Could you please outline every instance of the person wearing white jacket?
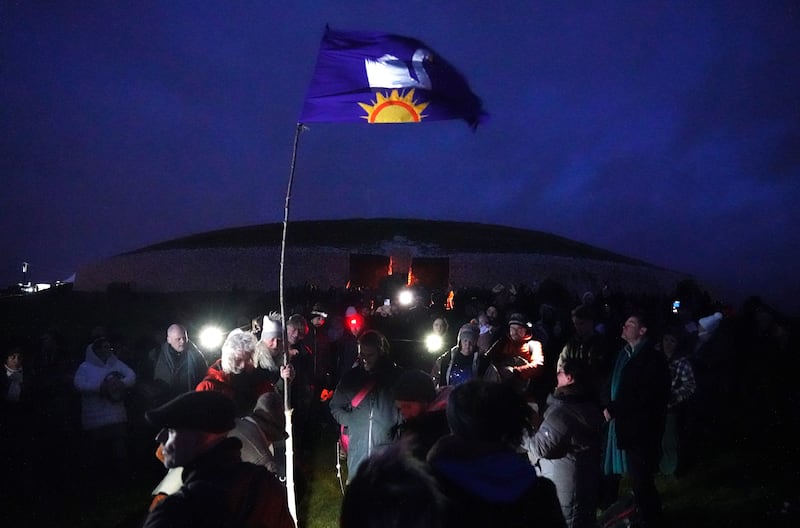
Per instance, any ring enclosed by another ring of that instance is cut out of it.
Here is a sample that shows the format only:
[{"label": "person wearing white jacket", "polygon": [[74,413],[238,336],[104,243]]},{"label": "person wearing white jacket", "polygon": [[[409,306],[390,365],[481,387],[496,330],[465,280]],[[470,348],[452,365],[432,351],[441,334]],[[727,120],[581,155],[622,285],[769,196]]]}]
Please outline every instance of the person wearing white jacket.
[{"label": "person wearing white jacket", "polygon": [[81,417],[82,427],[87,436],[88,464],[105,466],[108,461],[112,464],[112,469],[118,472],[124,472],[127,461],[126,437],[127,433],[127,415],[124,402],[125,392],[134,385],[136,379],[134,371],[114,355],[112,346],[106,338],[100,337],[87,346],[85,360],[78,368],[74,378],[74,385],[81,395]]}]

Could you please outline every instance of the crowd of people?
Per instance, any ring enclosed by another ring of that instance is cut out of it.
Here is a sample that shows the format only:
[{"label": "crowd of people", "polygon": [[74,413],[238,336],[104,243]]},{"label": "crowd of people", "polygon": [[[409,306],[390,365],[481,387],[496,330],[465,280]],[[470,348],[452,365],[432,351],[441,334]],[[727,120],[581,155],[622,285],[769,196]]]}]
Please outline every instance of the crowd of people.
[{"label": "crowd of people", "polygon": [[[181,322],[165,322],[164,340],[150,350],[116,353],[113,340],[102,326],[92,331],[83,361],[73,370],[65,364],[51,335],[34,355],[15,345],[4,350],[5,374],[0,382],[3,409],[0,437],[7,444],[5,465],[20,480],[4,484],[7,492],[27,490],[31,466],[23,454],[32,436],[70,434],[64,392],[76,395],[80,411],[80,471],[89,481],[124,480],[140,457],[148,457],[168,470],[160,482],[154,481],[150,506],[142,505],[144,526],[207,526],[234,518],[231,525],[292,526],[287,504],[285,402],[292,408],[291,447],[301,480],[321,431],[337,429],[340,457],[346,461],[341,526],[475,526],[495,522],[505,526],[597,527],[599,513],[620,501],[620,480],[626,475],[634,498],[637,521],[643,526],[660,526],[664,515],[654,479],[657,472],[679,478],[692,470],[698,450],[726,426],[726,405],[757,406],[761,397],[781,400],[769,380],[748,370],[744,358],[757,354],[764,362],[788,355],[790,327],[760,299],[750,299],[739,313],[706,301],[684,302],[680,310],[663,301],[639,302],[601,290],[562,305],[522,294],[524,287],[497,287],[485,302],[469,296],[402,309],[364,296],[337,307],[304,298],[285,322],[275,310],[249,318],[253,322],[230,332],[216,355],[198,350]],[[436,338],[426,343],[425,331]]]}]

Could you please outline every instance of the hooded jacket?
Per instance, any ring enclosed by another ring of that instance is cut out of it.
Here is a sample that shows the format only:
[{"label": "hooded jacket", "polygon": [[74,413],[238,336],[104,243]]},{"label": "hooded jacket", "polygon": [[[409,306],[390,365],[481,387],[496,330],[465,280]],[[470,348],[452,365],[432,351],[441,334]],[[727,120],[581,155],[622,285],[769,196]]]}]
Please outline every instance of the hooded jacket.
[{"label": "hooded jacket", "polygon": [[280,457],[276,457],[274,445],[277,442],[283,442],[288,436],[285,430],[286,424],[282,398],[273,392],[260,396],[253,412],[246,416],[237,419],[234,429],[229,432],[228,436],[237,438],[243,443],[241,457],[243,461],[263,466],[280,478],[285,478],[285,462]]},{"label": "hooded jacket", "polygon": [[534,468],[525,457],[499,446],[484,446],[461,439],[454,435],[448,435],[437,442],[428,454],[428,461],[444,493],[449,499],[449,509],[445,526],[454,528],[500,526],[506,528],[527,527],[548,528],[565,526],[553,483],[546,478],[537,476]]},{"label": "hooded jacket", "polygon": [[124,402],[108,394],[103,389],[105,380],[111,376],[118,378],[127,389],[132,388],[136,380],[135,374],[131,368],[121,361],[112,353],[104,363],[94,352],[91,343],[86,349],[85,361],[80,364],[74,377],[74,385],[81,395],[81,417],[83,429],[89,430],[108,425],[127,422],[127,416]]}]

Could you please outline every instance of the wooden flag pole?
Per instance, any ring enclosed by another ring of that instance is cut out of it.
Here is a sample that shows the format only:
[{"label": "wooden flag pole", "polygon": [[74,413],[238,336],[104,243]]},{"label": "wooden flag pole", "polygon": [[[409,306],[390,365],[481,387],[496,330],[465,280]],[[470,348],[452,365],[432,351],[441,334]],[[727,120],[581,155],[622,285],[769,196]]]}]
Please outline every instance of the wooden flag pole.
[{"label": "wooden flag pole", "polygon": [[[284,282],[285,254],[291,194],[293,183],[300,135],[305,126],[298,122],[294,140],[289,176],[285,201],[279,272],[279,291],[283,339],[282,344],[284,355],[284,366],[288,365],[289,358],[288,353],[288,345],[286,333],[286,315]],[[285,441],[286,473],[286,482],[288,506],[295,525],[298,526],[298,521],[294,479],[293,447],[292,412],[290,393],[291,381],[284,378],[284,409],[286,420],[286,432],[288,436]]]}]

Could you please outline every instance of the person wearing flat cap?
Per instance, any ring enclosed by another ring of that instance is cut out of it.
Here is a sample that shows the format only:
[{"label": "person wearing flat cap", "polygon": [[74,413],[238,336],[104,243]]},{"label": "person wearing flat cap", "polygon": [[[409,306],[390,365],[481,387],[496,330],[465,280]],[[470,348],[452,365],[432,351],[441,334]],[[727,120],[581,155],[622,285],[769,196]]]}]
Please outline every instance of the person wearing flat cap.
[{"label": "person wearing flat cap", "polygon": [[288,507],[286,491],[274,475],[261,466],[241,461],[242,441],[227,434],[235,425],[236,410],[233,401],[217,391],[185,392],[163,405],[146,413],[145,417],[149,423],[161,429],[155,438],[162,446],[164,466],[168,468],[183,466],[182,485],[176,493],[170,495],[153,507],[144,523],[144,528],[173,527],[250,526],[290,528],[294,526]]}]

